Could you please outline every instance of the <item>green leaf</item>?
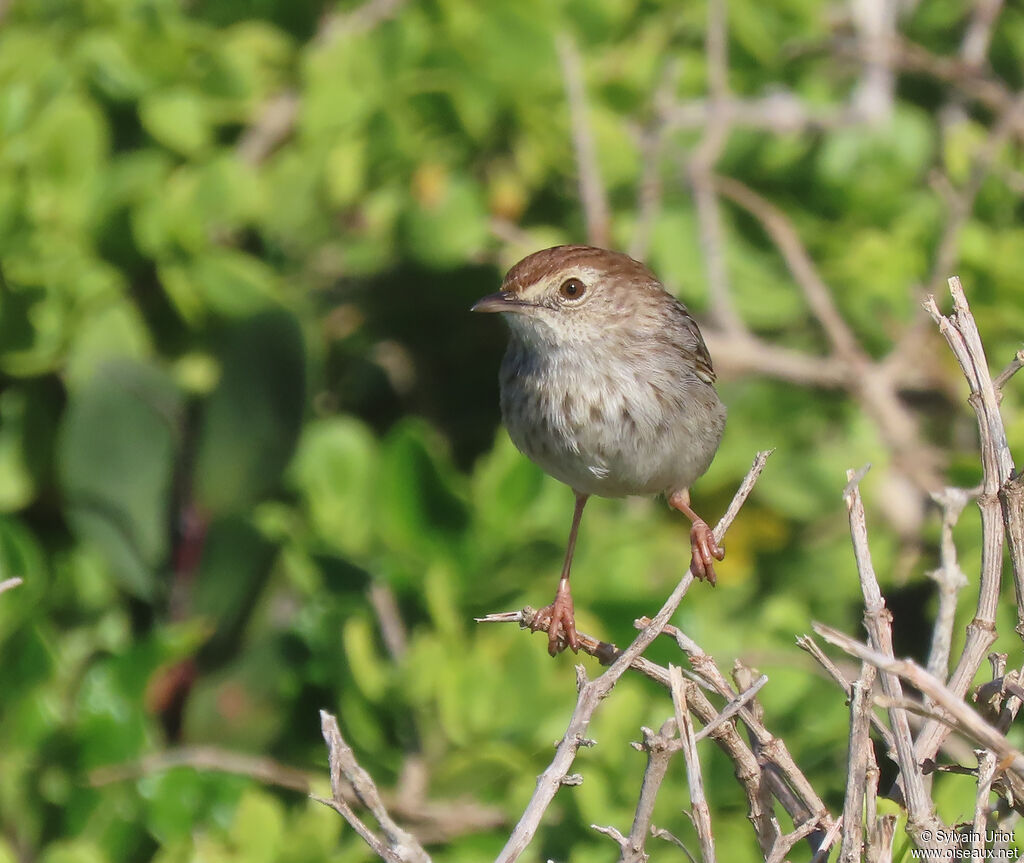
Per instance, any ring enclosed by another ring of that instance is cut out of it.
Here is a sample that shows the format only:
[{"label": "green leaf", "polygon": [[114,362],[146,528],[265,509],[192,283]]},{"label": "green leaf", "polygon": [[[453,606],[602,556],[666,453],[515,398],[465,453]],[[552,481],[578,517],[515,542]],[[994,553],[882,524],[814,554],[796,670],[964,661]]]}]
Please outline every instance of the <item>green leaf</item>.
[{"label": "green leaf", "polygon": [[348,555],[363,556],[370,551],[373,525],[373,504],[378,466],[377,444],[371,432],[361,423],[353,418],[339,417],[313,421],[304,428],[292,470],[293,482],[306,503],[314,529],[320,539],[330,547]]},{"label": "green leaf", "polygon": [[381,454],[381,470],[376,503],[376,520],[380,534],[388,543],[417,559],[431,552],[449,557],[456,557],[468,519],[465,502],[457,487],[455,474],[435,434],[422,424],[409,421],[399,426],[388,436]]},{"label": "green leaf", "polygon": [[284,812],[280,802],[263,791],[254,790],[245,793],[239,802],[231,832],[231,837],[235,846],[242,853],[242,859],[256,863],[269,863],[277,859],[281,847],[289,841],[286,831]]},{"label": "green leaf", "polygon": [[158,589],[158,573],[168,554],[171,481],[181,407],[176,389],[161,371],[128,361],[114,361],[104,365],[96,376],[72,393],[58,443],[59,475],[68,506],[68,519],[77,534],[99,546],[122,587],[140,596],[152,597]]},{"label": "green leaf", "polygon": [[453,266],[470,258],[482,248],[488,236],[488,219],[481,190],[477,184],[460,178],[441,178],[438,191],[425,194],[406,211],[404,229],[411,252],[421,261],[433,267]]},{"label": "green leaf", "polygon": [[278,486],[281,474],[295,447],[305,404],[305,358],[301,333],[293,316],[283,311],[271,311],[232,323],[224,337],[221,380],[204,408],[195,473],[196,494],[205,507],[215,513],[237,512],[249,506]]},{"label": "green leaf", "polygon": [[212,125],[205,102],[200,94],[188,88],[179,87],[147,95],[139,104],[139,117],[144,128],[154,139],[168,148],[184,156],[195,156],[207,150],[212,143],[213,135]]}]

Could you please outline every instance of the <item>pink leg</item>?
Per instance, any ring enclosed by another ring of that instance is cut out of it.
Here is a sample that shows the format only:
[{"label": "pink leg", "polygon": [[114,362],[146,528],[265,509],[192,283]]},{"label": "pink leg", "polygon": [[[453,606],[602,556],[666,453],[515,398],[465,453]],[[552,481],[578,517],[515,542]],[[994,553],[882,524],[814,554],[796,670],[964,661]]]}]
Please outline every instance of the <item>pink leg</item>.
[{"label": "pink leg", "polygon": [[712,531],[708,524],[696,514],[689,504],[689,493],[687,489],[669,494],[668,501],[670,506],[686,515],[691,522],[691,543],[692,555],[691,570],[696,578],[707,581],[714,586],[717,581],[713,564],[713,560],[722,561],[726,553],[716,542]]},{"label": "pink leg", "polygon": [[546,623],[549,637],[548,651],[551,656],[555,656],[567,646],[577,653],[579,646],[579,640],[574,621],[574,607],[570,589],[569,576],[581,517],[588,495],[576,491],[576,502],[565,559],[555,598],[552,604],[538,611],[530,630],[537,631]]}]

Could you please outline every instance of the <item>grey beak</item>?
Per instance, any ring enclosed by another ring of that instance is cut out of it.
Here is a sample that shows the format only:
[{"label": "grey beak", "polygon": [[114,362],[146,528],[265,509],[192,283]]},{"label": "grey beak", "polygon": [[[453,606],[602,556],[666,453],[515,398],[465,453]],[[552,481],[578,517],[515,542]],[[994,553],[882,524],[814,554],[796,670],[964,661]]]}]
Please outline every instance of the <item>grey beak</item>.
[{"label": "grey beak", "polygon": [[502,312],[517,311],[518,306],[527,305],[516,298],[515,294],[509,291],[500,291],[481,298],[471,307],[470,312],[498,313]]}]

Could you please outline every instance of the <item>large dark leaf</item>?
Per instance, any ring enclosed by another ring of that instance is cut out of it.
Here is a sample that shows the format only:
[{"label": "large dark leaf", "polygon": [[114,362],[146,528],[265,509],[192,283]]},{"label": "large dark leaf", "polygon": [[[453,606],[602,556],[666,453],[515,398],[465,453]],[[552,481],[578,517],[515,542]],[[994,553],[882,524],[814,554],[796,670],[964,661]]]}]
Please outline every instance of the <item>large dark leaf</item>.
[{"label": "large dark leaf", "polygon": [[275,309],[236,323],[228,333],[222,357],[222,378],[205,408],[196,467],[195,486],[200,503],[214,513],[238,512],[273,490],[295,447],[305,403],[304,349],[298,324],[292,315]]},{"label": "large dark leaf", "polygon": [[131,361],[117,360],[101,366],[93,380],[71,394],[58,445],[59,476],[67,502],[67,517],[75,533],[95,543],[105,554],[113,574],[126,590],[143,597],[153,597],[157,587],[157,573],[168,554],[172,476],[181,403],[173,383],[159,370]]}]

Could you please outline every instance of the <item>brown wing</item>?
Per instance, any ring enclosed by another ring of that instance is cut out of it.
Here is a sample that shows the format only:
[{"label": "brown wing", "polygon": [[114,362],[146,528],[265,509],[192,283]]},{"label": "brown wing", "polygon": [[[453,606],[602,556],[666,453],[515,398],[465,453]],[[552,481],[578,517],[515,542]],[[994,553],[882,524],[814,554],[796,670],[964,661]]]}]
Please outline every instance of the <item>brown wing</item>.
[{"label": "brown wing", "polygon": [[695,367],[694,371],[701,379],[710,384],[716,380],[711,358],[696,321],[681,302],[676,300],[673,305],[674,310],[679,326],[672,328],[672,340],[677,348],[685,355],[693,361]]}]

